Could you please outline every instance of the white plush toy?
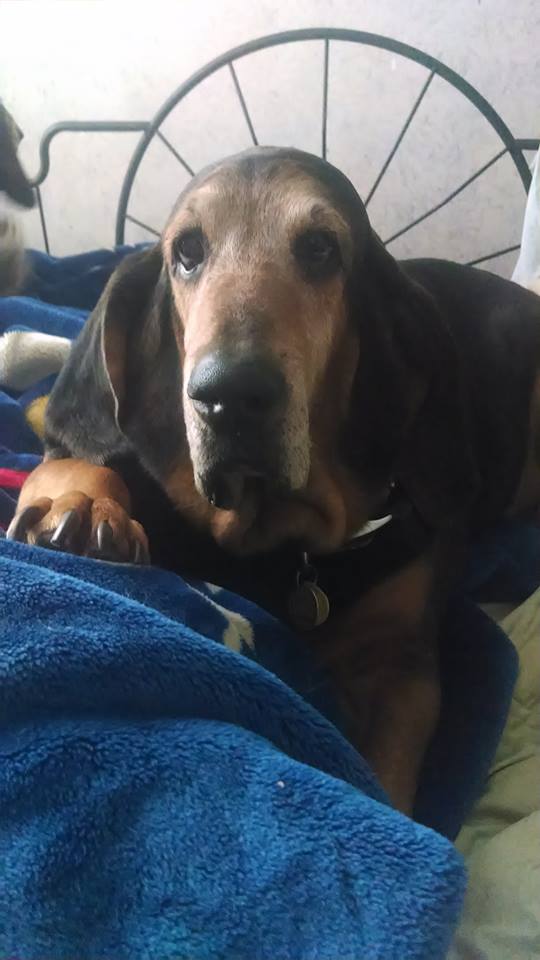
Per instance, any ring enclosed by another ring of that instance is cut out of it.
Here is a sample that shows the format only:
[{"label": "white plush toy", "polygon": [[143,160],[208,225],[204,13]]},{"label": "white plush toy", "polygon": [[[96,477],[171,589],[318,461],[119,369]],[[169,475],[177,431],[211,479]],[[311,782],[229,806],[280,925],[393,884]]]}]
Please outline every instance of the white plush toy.
[{"label": "white plush toy", "polygon": [[47,376],[59,372],[69,352],[71,344],[69,339],[31,331],[11,331],[0,337],[0,386],[12,390],[23,391]]}]

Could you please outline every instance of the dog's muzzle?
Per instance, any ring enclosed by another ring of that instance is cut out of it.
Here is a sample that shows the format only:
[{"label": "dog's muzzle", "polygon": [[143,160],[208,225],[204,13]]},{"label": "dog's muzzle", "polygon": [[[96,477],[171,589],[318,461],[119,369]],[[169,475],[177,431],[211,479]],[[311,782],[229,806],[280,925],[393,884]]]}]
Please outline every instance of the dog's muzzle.
[{"label": "dog's muzzle", "polygon": [[263,354],[252,353],[235,355],[224,351],[215,351],[204,356],[193,369],[187,387],[187,396],[191,402],[194,414],[190,435],[190,447],[198,484],[206,497],[217,507],[224,509],[236,509],[249,488],[257,485],[262,490],[280,483],[280,439],[289,393],[283,373],[273,358]]}]

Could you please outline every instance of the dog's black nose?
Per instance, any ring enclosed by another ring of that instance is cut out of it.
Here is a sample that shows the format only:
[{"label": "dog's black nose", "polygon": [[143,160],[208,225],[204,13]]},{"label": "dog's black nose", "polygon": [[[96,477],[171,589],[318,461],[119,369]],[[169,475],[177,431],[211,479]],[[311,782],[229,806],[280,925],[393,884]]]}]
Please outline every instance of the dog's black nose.
[{"label": "dog's black nose", "polygon": [[187,392],[199,413],[209,422],[216,423],[220,420],[227,422],[231,420],[256,423],[262,420],[268,421],[278,415],[283,409],[287,393],[285,378],[274,360],[263,355],[236,356],[222,352],[214,352],[203,357],[193,370],[189,380]]}]

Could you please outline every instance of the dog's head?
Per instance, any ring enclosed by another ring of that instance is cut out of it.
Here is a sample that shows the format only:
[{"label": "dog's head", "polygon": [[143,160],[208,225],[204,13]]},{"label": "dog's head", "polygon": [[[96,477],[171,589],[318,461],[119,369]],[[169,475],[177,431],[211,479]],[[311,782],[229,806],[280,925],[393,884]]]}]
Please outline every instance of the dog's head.
[{"label": "dog's head", "polygon": [[[428,294],[407,277],[371,230],[364,206],[350,182],[335,168],[311,155],[294,150],[258,148],[220,162],[193,179],[178,201],[157,248],[126,263],[113,279],[96,311],[94,323],[119,426],[177,505],[210,526],[216,538],[231,549],[254,552],[293,539],[314,550],[332,550],[366,519],[397,471],[416,475],[409,462],[427,429],[419,414],[429,393],[455,385],[454,360],[447,333]],[[439,426],[448,449],[436,472],[460,455],[462,424],[448,411],[447,423]],[[429,513],[429,501],[444,500],[444,489],[424,496]],[[452,477],[442,480],[447,493],[461,469],[454,465]],[[423,450],[417,472],[431,473]],[[419,490],[431,485],[429,478],[415,483]],[[440,459],[439,443],[432,456]]]},{"label": "dog's head", "polygon": [[17,154],[18,147],[23,134],[0,100],[0,296],[13,295],[19,291],[25,276],[25,261],[23,235],[19,225],[10,212],[3,209],[2,194],[6,195],[13,201],[25,207],[31,208],[34,203],[33,191],[20,164]]},{"label": "dog's head", "polygon": [[17,204],[30,208],[34,205],[34,195],[29,182],[23,170],[17,155],[18,148],[23,136],[22,132],[0,99],[0,193],[4,193]]},{"label": "dog's head", "polygon": [[334,458],[339,426],[345,416],[358,357],[359,337],[354,325],[348,323],[347,288],[355,256],[366,243],[369,232],[362,206],[353,209],[354,195],[343,178],[338,180],[333,169],[308,155],[282,150],[258,150],[227,160],[195,179],[179,201],[164,232],[163,252],[178,323],[176,333],[183,366],[183,409],[196,487],[216,507],[229,511],[256,507],[259,500],[293,496],[307,487],[315,458]]}]

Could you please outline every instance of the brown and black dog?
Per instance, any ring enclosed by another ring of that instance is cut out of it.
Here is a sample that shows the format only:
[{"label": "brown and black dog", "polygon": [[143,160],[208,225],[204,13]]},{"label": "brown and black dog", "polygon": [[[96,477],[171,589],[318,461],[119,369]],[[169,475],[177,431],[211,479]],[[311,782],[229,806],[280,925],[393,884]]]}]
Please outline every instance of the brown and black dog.
[{"label": "brown and black dog", "polygon": [[[311,633],[320,656],[326,659],[348,720],[351,738],[368,757],[397,807],[411,811],[419,767],[438,717],[437,633],[444,602],[467,537],[504,516],[534,511],[540,501],[540,297],[485,272],[437,260],[394,261],[370,227],[363,204],[347,178],[329,164],[296,150],[259,148],[218,163],[194,178],[181,196],[157,246],[125,259],[110,281],[58,379],[48,407],[46,460],[26,481],[9,537],[106,559],[145,561],[150,547],[154,562],[231,587],[287,618],[287,598],[307,582],[308,599],[314,603],[312,626],[326,617],[318,601],[329,599],[329,617]],[[370,538],[354,538],[367,521],[382,514],[393,517]]]},{"label": "brown and black dog", "polygon": [[[22,207],[31,208],[34,204],[34,195],[30,184],[23,170],[17,155],[17,151],[23,134],[0,99],[0,195],[5,194],[15,203]],[[25,277],[26,269],[23,236],[17,222],[11,214],[0,209],[0,296],[13,295],[19,291]]]}]

